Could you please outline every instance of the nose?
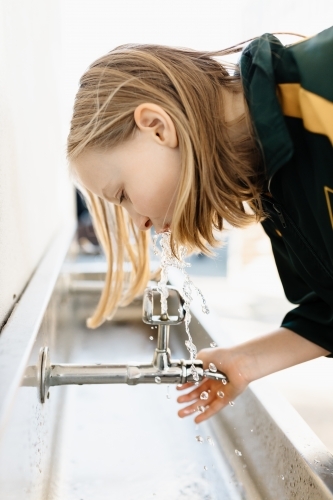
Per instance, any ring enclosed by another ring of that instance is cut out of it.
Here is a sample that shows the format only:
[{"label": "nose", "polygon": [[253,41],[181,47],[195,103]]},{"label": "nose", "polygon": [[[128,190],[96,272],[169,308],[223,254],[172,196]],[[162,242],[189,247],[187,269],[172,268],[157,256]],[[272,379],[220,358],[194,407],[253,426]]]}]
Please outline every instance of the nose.
[{"label": "nose", "polygon": [[136,226],[137,226],[139,230],[144,231],[149,230],[152,225],[153,225],[151,221],[148,217],[139,215],[140,214],[134,214],[136,215],[132,215],[132,217]]}]

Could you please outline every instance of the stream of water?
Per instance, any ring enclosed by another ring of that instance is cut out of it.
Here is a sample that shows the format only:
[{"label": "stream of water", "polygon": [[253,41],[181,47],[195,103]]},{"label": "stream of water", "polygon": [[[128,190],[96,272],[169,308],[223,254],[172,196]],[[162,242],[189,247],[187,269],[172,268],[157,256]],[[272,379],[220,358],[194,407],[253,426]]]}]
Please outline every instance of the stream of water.
[{"label": "stream of water", "polygon": [[[210,313],[205,299],[201,291],[195,286],[186,270],[191,264],[185,261],[187,254],[187,249],[183,246],[179,247],[178,258],[176,258],[172,252],[170,243],[171,231],[153,235],[153,248],[155,255],[160,256],[161,266],[161,277],[157,286],[161,299],[161,314],[167,314],[168,310],[167,298],[169,294],[167,286],[168,278],[168,268],[173,267],[181,270],[184,276],[184,281],[180,293],[184,301],[185,321],[185,330],[188,338],[185,342],[186,347],[189,352],[191,361],[195,359],[197,354],[197,349],[193,342],[189,327],[191,320],[190,306],[193,299],[193,292],[197,293],[201,299],[202,309],[205,314]],[[192,364],[191,371],[194,380],[198,381],[199,377],[194,364]],[[161,250],[157,247],[158,239]]]}]

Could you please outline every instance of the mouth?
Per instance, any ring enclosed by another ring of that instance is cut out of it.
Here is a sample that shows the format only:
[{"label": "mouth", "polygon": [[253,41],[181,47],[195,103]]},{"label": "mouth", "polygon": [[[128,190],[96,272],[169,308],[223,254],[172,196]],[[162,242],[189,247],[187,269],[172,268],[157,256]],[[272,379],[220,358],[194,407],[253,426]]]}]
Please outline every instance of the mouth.
[{"label": "mouth", "polygon": [[159,234],[164,233],[170,231],[170,225],[168,224],[166,225],[165,225],[163,229],[156,230],[156,233]]}]

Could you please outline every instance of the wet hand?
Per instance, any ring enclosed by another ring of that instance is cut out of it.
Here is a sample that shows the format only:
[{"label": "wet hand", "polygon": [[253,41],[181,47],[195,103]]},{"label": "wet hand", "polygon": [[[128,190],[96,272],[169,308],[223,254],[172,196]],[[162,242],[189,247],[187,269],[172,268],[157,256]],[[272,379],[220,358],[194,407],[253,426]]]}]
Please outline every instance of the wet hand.
[{"label": "wet hand", "polygon": [[228,379],[228,383],[225,385],[219,380],[204,378],[202,382],[197,386],[191,382],[177,387],[179,391],[190,388],[194,388],[186,394],[179,396],[177,400],[180,403],[190,403],[180,410],[178,414],[180,418],[198,413],[194,422],[199,423],[207,419],[228,405],[233,403],[237,396],[243,392],[249,383],[241,372],[241,360],[239,356],[235,356],[232,349],[215,348],[202,350],[198,353],[197,358],[203,361],[204,370],[209,368],[209,363],[214,363],[218,370],[224,373]]}]

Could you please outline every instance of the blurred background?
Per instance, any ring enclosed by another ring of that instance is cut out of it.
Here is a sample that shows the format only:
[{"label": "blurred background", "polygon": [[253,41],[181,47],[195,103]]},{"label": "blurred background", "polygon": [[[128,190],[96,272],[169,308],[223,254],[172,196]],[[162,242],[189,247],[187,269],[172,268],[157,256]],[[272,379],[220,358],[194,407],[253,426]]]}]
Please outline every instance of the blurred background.
[{"label": "blurred background", "polygon": [[[70,182],[65,157],[65,147],[74,99],[80,77],[90,63],[116,46],[129,42],[161,44],[207,50],[221,49],[267,32],[289,31],[306,35],[312,35],[330,26],[333,18],[333,0],[309,2],[302,0],[234,0],[230,2],[219,0],[170,0],[164,3],[148,0],[126,0],[119,3],[113,0],[63,0],[48,2],[41,0],[3,0],[0,4],[0,56],[1,60],[0,101],[0,329],[5,322],[42,256],[63,222],[80,216],[80,236],[83,252],[99,253],[85,208]],[[271,253],[270,244],[259,224],[243,231],[229,229],[221,236],[225,245],[217,251],[215,260],[200,256],[191,256],[191,272],[195,283],[203,292],[211,309],[216,311],[221,322],[238,342],[270,331],[278,326],[285,313],[292,307],[284,297]],[[270,376],[271,381],[286,396],[323,441],[333,452],[333,359],[319,359]],[[283,41],[288,43],[295,39],[285,35]]]}]

